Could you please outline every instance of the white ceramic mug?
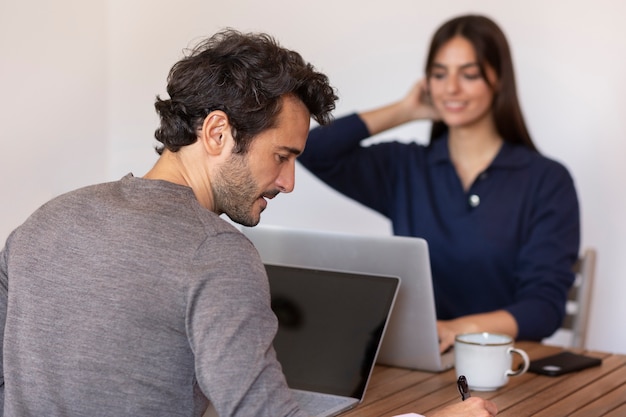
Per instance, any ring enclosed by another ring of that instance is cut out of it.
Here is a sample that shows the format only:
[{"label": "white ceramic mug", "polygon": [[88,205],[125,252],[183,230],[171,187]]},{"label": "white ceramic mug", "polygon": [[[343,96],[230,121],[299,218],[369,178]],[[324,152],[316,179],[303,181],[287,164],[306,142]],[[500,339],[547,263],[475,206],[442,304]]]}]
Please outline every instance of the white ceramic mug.
[{"label": "white ceramic mug", "polygon": [[[530,362],[527,353],[521,349],[513,347],[513,338],[507,335],[483,332],[456,335],[454,348],[455,358],[455,366],[457,377],[464,375],[467,379],[470,389],[478,391],[493,391],[507,384],[509,377],[521,375],[527,371]],[[519,355],[522,359],[523,363],[519,370],[511,370],[513,363],[513,354]]]}]

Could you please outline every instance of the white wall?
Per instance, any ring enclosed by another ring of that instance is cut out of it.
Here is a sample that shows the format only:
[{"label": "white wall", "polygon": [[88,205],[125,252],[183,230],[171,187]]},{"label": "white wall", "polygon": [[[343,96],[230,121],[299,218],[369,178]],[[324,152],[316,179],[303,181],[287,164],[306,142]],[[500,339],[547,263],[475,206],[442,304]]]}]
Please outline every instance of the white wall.
[{"label": "white wall", "polygon": [[104,1],[85,2],[68,0],[43,1],[29,0],[12,1],[0,0],[0,238],[0,242],[38,206],[55,195],[83,184],[102,180],[106,175],[108,124],[106,109],[107,36]]},{"label": "white wall", "polygon": [[[84,184],[118,178],[129,171],[141,176],[155,160],[153,133],[158,121],[153,109],[154,95],[164,93],[167,70],[195,40],[227,26],[273,34],[286,46],[295,49],[330,76],[341,97],[336,114],[372,107],[399,98],[421,74],[428,42],[433,31],[445,20],[460,13],[477,12],[491,16],[505,29],[512,47],[523,109],[533,137],[544,153],[564,163],[571,171],[577,184],[582,209],[583,245],[597,246],[599,255],[589,347],[626,353],[626,336],[620,318],[625,316],[626,262],[622,253],[626,246],[626,195],[621,179],[625,177],[626,123],[621,113],[626,109],[626,57],[626,26],[620,21],[626,13],[626,4],[618,0],[554,1],[531,0],[520,3],[485,0],[451,0],[437,4],[407,0],[389,0],[383,3],[363,0],[301,2],[286,0],[211,2],[203,0],[158,1],[152,0],[44,1],[0,0],[0,142],[3,149],[0,166],[0,192],[3,197],[0,236],[1,240],[39,204],[51,196]],[[372,234],[389,234],[387,220],[341,197],[300,169],[295,192],[272,201],[261,223]],[[396,130],[395,135],[406,139],[426,137],[427,125],[418,123]]]}]

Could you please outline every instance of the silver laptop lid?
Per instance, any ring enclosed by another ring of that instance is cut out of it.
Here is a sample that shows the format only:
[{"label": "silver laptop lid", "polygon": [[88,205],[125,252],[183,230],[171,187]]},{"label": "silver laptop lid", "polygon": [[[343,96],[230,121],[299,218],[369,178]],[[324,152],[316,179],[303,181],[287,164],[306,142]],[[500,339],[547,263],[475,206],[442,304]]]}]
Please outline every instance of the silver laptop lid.
[{"label": "silver laptop lid", "polygon": [[399,292],[394,309],[378,358],[379,363],[434,372],[442,371],[453,366],[453,356],[452,351],[442,357],[439,352],[434,299],[427,242],[421,238],[394,236],[374,236],[322,231],[300,230],[277,226],[258,226],[251,228],[242,228],[243,233],[247,235],[257,248],[264,262],[275,263],[284,263],[303,266],[397,276],[402,279],[402,287]]}]

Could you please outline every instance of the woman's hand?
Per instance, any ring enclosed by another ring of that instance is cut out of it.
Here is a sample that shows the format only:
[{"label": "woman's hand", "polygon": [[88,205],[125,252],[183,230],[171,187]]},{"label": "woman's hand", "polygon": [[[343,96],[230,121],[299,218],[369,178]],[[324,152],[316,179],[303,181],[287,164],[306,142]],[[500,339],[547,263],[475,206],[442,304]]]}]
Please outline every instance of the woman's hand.
[{"label": "woman's hand", "polygon": [[426,79],[422,79],[413,85],[413,86],[401,101],[402,107],[407,113],[407,118],[411,120],[439,120],[440,118],[439,114],[434,106],[428,89],[428,85]]},{"label": "woman's hand", "polygon": [[455,337],[459,334],[468,333],[480,331],[469,323],[460,322],[458,320],[441,321],[437,321],[437,328],[439,339],[439,344],[440,352],[444,352],[453,346],[455,341]]},{"label": "woman's hand", "polygon": [[371,136],[409,122],[419,120],[438,120],[439,116],[432,104],[431,104],[427,88],[426,80],[419,80],[402,99],[387,105],[371,110],[359,113],[359,115],[366,125]]},{"label": "woman's hand", "polygon": [[504,310],[499,310],[491,312],[464,316],[451,320],[437,320],[437,327],[440,343],[440,350],[442,353],[454,345],[455,337],[459,334],[467,333],[484,332],[502,333],[510,336],[516,339],[518,331],[517,323],[515,319],[511,314]]}]

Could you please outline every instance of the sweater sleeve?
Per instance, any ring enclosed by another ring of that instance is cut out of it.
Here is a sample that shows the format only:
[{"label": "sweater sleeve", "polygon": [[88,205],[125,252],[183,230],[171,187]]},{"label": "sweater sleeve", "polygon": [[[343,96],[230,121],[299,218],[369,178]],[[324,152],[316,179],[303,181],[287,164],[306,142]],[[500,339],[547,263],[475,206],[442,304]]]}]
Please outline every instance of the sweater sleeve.
[{"label": "sweater sleeve", "polygon": [[[304,416],[292,399],[272,345],[277,327],[277,321],[270,308],[269,286],[265,270],[258,254],[250,242],[240,233],[224,233],[217,239],[210,239],[198,253],[198,281],[189,291],[187,330],[196,361],[196,373],[199,385],[220,416],[286,416],[300,417]],[[210,259],[211,265],[206,265],[205,259]]]},{"label": "sweater sleeve", "polygon": [[358,114],[353,114],[337,119],[329,125],[315,128],[310,131],[305,150],[297,160],[314,175],[329,186],[346,196],[388,217],[394,179],[390,177],[391,167],[397,160],[396,154],[401,143],[391,142],[362,147],[361,142],[371,136],[367,128]]},{"label": "sweater sleeve", "polygon": [[316,127],[310,131],[305,150],[299,157],[299,161],[306,167],[315,173],[322,173],[333,167],[335,161],[340,160],[360,147],[360,142],[370,136],[369,132],[365,124],[357,114],[352,114],[335,120],[330,125]]},{"label": "sweater sleeve", "polygon": [[579,208],[576,190],[572,179],[566,168],[551,160],[550,169],[546,170],[537,183],[536,197],[532,202],[532,214],[525,228],[522,246],[519,253],[517,271],[518,276],[514,303],[506,308],[515,318],[518,324],[518,339],[527,340],[539,340],[549,336],[560,327],[564,317],[567,293],[574,280],[573,265],[578,257],[580,236]]}]

